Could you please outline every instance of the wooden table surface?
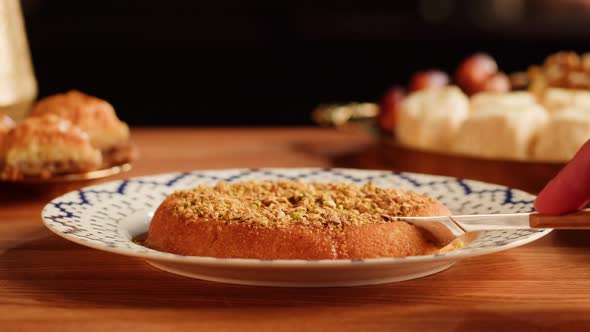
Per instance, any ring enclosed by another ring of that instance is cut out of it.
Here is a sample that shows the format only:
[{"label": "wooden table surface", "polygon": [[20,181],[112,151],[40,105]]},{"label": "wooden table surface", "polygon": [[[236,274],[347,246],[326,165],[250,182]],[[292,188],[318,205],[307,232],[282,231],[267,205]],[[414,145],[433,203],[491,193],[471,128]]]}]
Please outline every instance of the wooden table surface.
[{"label": "wooden table surface", "polygon": [[[81,185],[77,184],[49,189],[0,185],[0,331],[107,331],[111,330],[178,331],[183,329],[256,331],[265,330],[340,330],[499,331],[525,331],[590,330],[590,232],[556,231],[534,243],[501,253],[464,260],[445,272],[412,281],[363,287],[294,289],[230,285],[189,279],[156,270],[142,260],[94,250],[64,240],[46,230],[39,219],[42,206],[56,195]],[[303,128],[273,129],[145,129],[133,130],[133,137],[142,152],[132,171],[118,177],[124,177],[183,170],[243,167],[355,166],[355,157],[370,149],[371,139],[324,129]],[[365,154],[362,165],[366,167],[384,168]]]}]

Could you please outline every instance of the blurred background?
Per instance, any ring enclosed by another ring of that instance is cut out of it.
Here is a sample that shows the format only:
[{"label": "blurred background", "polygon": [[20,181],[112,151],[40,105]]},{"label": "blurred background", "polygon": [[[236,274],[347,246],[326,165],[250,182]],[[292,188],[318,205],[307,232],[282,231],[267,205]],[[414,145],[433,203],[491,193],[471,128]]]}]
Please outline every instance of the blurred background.
[{"label": "blurred background", "polygon": [[317,104],[328,102],[377,101],[388,87],[395,84],[405,84],[413,72],[420,69],[438,68],[451,72],[462,59],[475,51],[484,51],[494,56],[503,72],[525,70],[529,65],[541,63],[546,56],[559,50],[588,51],[590,47],[590,2],[583,0],[502,0],[338,1],[247,1],[227,0],[219,1],[21,0],[40,97],[75,88],[108,100],[114,104],[120,117],[132,125],[251,126],[311,125],[310,113]]}]

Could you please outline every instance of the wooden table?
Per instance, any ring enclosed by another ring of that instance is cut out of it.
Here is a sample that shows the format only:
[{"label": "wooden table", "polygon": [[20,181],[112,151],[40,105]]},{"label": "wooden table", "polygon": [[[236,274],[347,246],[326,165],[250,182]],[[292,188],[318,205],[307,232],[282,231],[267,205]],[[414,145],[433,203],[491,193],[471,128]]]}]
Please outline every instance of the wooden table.
[{"label": "wooden table", "polygon": [[[46,192],[30,188],[17,188],[0,184],[0,331],[107,331],[111,330],[178,331],[183,329],[256,331],[265,330],[365,330],[516,331],[590,330],[590,232],[556,231],[535,243],[501,253],[465,260],[444,272],[418,280],[382,285],[346,288],[300,289],[256,287],[221,284],[190,279],[162,272],[149,266],[142,260],[94,250],[74,244],[52,234],[43,226],[39,216],[43,205],[60,192],[79,186],[59,187]],[[371,139],[321,129],[161,129],[134,129],[133,137],[142,152],[132,171],[119,177],[184,170],[238,167],[354,166],[355,153],[370,149]],[[378,168],[384,166],[369,162],[366,156],[363,165]]]}]

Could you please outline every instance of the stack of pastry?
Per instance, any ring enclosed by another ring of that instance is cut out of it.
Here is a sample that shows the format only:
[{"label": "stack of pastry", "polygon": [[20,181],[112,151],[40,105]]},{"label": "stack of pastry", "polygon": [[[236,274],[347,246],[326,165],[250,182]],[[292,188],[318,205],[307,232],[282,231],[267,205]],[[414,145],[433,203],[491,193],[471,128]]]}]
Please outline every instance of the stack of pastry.
[{"label": "stack of pastry", "polygon": [[555,88],[548,88],[538,97],[528,92],[506,92],[502,93],[484,92],[468,97],[454,86],[437,89],[422,90],[411,94],[403,101],[399,113],[396,135],[400,143],[415,148],[494,159],[555,161],[563,162],[571,159],[579,147],[590,138],[590,91]]},{"label": "stack of pastry", "polygon": [[573,52],[560,52],[548,56],[542,66],[531,66],[528,71],[512,74],[510,79],[501,71],[493,57],[484,53],[476,53],[463,60],[456,69],[453,79],[444,71],[433,69],[415,72],[406,86],[395,86],[386,91],[381,101],[377,122],[383,132],[394,133],[400,143],[418,149],[467,155],[479,158],[565,162],[572,158],[585,141],[590,139],[590,53],[579,55]]},{"label": "stack of pastry", "polygon": [[48,178],[55,175],[86,172],[130,161],[134,157],[130,142],[128,126],[119,120],[112,106],[106,101],[75,91],[48,97],[39,101],[33,108],[29,117],[17,125],[10,121],[4,120],[7,116],[0,116],[0,164],[1,168],[0,177],[6,180],[16,180],[28,177]]}]

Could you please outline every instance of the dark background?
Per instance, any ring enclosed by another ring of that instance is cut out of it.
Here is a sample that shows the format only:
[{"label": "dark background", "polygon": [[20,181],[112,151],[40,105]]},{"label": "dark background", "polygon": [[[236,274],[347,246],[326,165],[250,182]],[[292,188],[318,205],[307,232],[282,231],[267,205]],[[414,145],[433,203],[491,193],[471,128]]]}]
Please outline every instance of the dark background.
[{"label": "dark background", "polygon": [[317,104],[326,102],[377,101],[387,87],[393,84],[405,84],[414,70],[437,67],[451,72],[462,58],[475,51],[484,51],[494,55],[503,71],[523,70],[530,64],[540,63],[549,53],[561,50],[590,51],[590,12],[585,0],[543,1],[507,0],[466,1],[454,0],[396,1],[220,1],[22,0],[40,97],[74,88],[106,99],[113,103],[120,117],[132,125],[191,125],[195,126],[310,125],[309,113]]}]

